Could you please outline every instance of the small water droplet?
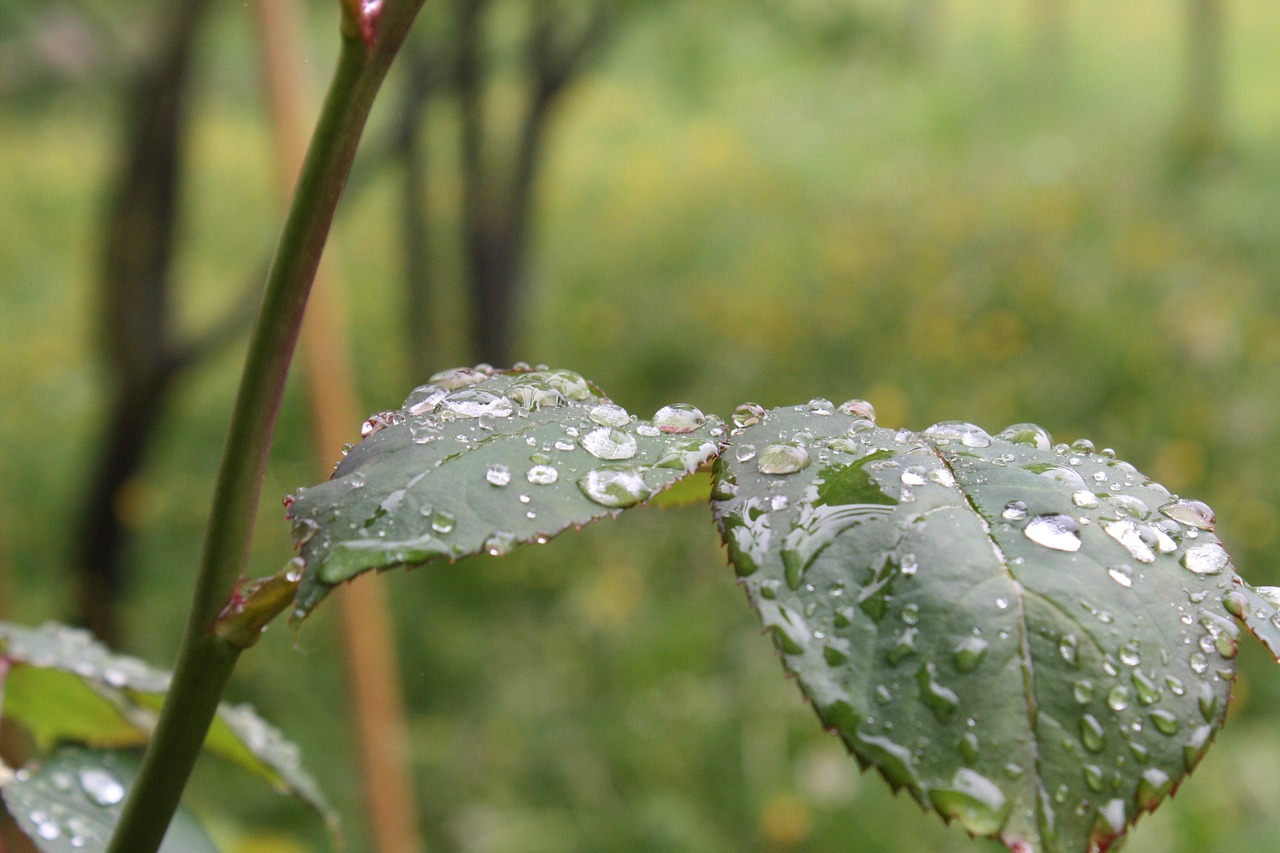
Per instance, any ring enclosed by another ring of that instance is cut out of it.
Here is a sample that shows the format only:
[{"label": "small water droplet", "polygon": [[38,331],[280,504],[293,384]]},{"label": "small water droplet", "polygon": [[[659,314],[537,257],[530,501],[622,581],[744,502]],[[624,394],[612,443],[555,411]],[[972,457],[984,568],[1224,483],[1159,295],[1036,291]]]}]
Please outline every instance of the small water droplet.
[{"label": "small water droplet", "polygon": [[1189,664],[1193,672],[1203,675],[1208,669],[1208,660],[1202,652],[1196,651],[1191,653],[1189,660]]},{"label": "small water droplet", "polygon": [[1149,712],[1149,716],[1156,728],[1162,733],[1170,736],[1175,734],[1181,729],[1181,722],[1177,716],[1171,712],[1163,709],[1155,709]]},{"label": "small water droplet", "polygon": [[1088,751],[1095,753],[1101,752],[1105,745],[1105,734],[1101,725],[1093,715],[1087,713],[1082,716],[1080,726],[1082,743]]},{"label": "small water droplet", "polygon": [[1128,666],[1136,666],[1140,664],[1141,660],[1139,652],[1135,645],[1130,644],[1121,647],[1118,651],[1118,656],[1121,662]]},{"label": "small water droplet", "polygon": [[1072,667],[1079,667],[1078,646],[1078,639],[1072,634],[1065,634],[1059,639],[1058,646],[1059,656]]},{"label": "small water droplet", "polygon": [[305,561],[300,557],[294,557],[286,564],[285,579],[291,583],[299,583],[302,577],[305,569]]},{"label": "small water droplet", "polygon": [[452,513],[441,510],[433,514],[431,526],[434,532],[438,534],[446,534],[451,532],[454,528],[456,522],[455,517]]},{"label": "small water droplet", "polygon": [[734,451],[735,458],[740,462],[748,462],[756,456],[756,449],[754,445],[748,443],[735,446]]},{"label": "small water droplet", "polygon": [[1081,679],[1073,683],[1073,696],[1076,702],[1080,704],[1086,704],[1092,700],[1094,695],[1094,685],[1089,679]]},{"label": "small water droplet", "polygon": [[514,406],[511,400],[504,396],[478,389],[468,388],[455,392],[444,398],[441,404],[444,410],[463,418],[476,418],[486,415],[492,417],[509,417],[514,411]]},{"label": "small water droplet", "polygon": [[1008,502],[1002,512],[1002,516],[1005,520],[1012,521],[1019,521],[1025,519],[1027,515],[1027,505],[1024,501],[1018,500]]},{"label": "small water droplet", "polygon": [[997,437],[1010,443],[1027,446],[1046,451],[1052,447],[1052,440],[1049,433],[1042,427],[1035,424],[1023,423],[1009,426],[1000,432]]},{"label": "small water droplet", "polygon": [[842,414],[847,415],[874,423],[876,419],[876,414],[874,406],[868,401],[857,399],[851,399],[844,402],[837,407],[837,411]]},{"label": "small water droplet", "polygon": [[501,556],[510,552],[516,546],[517,538],[514,533],[504,530],[497,530],[487,537],[483,544],[483,550],[491,556]]},{"label": "small water droplet", "polygon": [[554,483],[558,480],[559,474],[558,470],[553,466],[548,464],[536,464],[529,468],[526,474],[526,478],[531,484],[538,485],[550,485]]},{"label": "small water droplet", "polygon": [[495,463],[487,468],[485,476],[488,483],[496,487],[503,487],[509,484],[511,480],[511,472],[507,465],[499,463]]},{"label": "small water droplet", "polygon": [[1105,532],[1124,547],[1135,560],[1144,563],[1154,562],[1155,554],[1150,545],[1144,540],[1138,527],[1134,522],[1126,520],[1117,520],[1104,524]]},{"label": "small water droplet", "polygon": [[986,641],[978,637],[967,637],[956,644],[953,650],[955,668],[962,673],[972,672],[980,665],[987,652],[989,645]]},{"label": "small water droplet", "polygon": [[983,448],[989,446],[992,440],[990,435],[984,430],[974,424],[957,421],[947,421],[935,424],[925,429],[922,434],[940,445],[944,445],[954,441],[966,447],[975,448]]},{"label": "small water droplet", "polygon": [[125,789],[123,785],[113,774],[102,768],[84,768],[79,771],[78,776],[81,787],[85,793],[91,800],[100,805],[107,806],[118,804],[124,799]]},{"label": "small water droplet", "polygon": [[1079,551],[1082,543],[1077,522],[1069,516],[1057,514],[1038,515],[1030,521],[1023,530],[1024,535],[1034,542],[1050,549],[1067,552]]},{"label": "small water droplet", "polygon": [[794,473],[804,469],[810,464],[810,457],[804,449],[788,444],[771,444],[764,448],[757,458],[757,466],[759,471],[765,474],[778,475]]},{"label": "small water droplet", "polygon": [[1126,564],[1120,564],[1108,568],[1108,575],[1117,583],[1125,588],[1131,588],[1133,584],[1133,571],[1132,567]]},{"label": "small water droplet", "polygon": [[910,486],[920,486],[926,483],[924,466],[914,465],[908,467],[903,470],[900,476],[900,480],[903,485]]},{"label": "small water droplet", "polygon": [[1109,692],[1107,696],[1107,705],[1114,711],[1121,711],[1127,709],[1130,703],[1130,690],[1128,686],[1124,685],[1115,685]]},{"label": "small water droplet", "polygon": [[588,416],[592,421],[601,426],[622,427],[629,424],[631,417],[625,408],[611,403],[607,403],[593,407],[590,411]]},{"label": "small water droplet", "polygon": [[916,673],[916,680],[920,690],[920,698],[933,712],[939,721],[946,722],[959,707],[959,697],[955,692],[937,681],[937,671],[935,665],[931,662],[925,662]]},{"label": "small water droplet", "polygon": [[1072,497],[1072,501],[1077,507],[1084,508],[1096,508],[1099,504],[1099,499],[1093,492],[1086,489],[1074,491]]}]

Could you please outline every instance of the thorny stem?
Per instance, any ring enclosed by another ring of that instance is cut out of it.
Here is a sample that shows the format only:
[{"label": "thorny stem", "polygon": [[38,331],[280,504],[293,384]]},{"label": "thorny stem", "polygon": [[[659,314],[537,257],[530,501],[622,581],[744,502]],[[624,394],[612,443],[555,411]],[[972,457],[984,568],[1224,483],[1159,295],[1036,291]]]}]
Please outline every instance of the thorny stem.
[{"label": "thorny stem", "polygon": [[407,0],[372,3],[365,1],[354,12],[363,16],[352,25],[352,8],[344,8],[342,50],[276,251],[248,351],[217,480],[196,587],[170,689],[153,737],[108,848],[108,853],[146,853],[158,850],[242,648],[213,632],[213,625],[246,568],[255,514],[285,380],[314,276],[336,207],[376,93],[423,0]]}]

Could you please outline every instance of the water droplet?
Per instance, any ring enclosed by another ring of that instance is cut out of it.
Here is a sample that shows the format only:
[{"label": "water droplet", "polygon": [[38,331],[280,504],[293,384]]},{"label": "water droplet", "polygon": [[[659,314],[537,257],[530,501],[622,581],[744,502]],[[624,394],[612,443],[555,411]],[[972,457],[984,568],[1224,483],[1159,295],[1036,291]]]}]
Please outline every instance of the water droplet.
[{"label": "water droplet", "polygon": [[894,666],[898,666],[905,659],[916,654],[916,639],[919,634],[919,629],[912,627],[905,629],[894,646],[886,654],[886,659]]},{"label": "water droplet", "polygon": [[812,413],[822,415],[829,415],[835,412],[835,407],[832,402],[824,398],[815,398],[810,400],[807,406],[807,410]]},{"label": "water droplet", "polygon": [[1095,765],[1089,764],[1083,765],[1083,774],[1085,783],[1088,788],[1093,791],[1099,793],[1104,790],[1104,780],[1101,768]]},{"label": "water droplet", "polygon": [[1205,543],[1195,545],[1187,549],[1181,560],[1182,565],[1191,572],[1202,575],[1213,575],[1222,572],[1229,564],[1229,557],[1223,548],[1215,543]]},{"label": "water droplet", "polygon": [[1123,546],[1135,560],[1144,563],[1150,563],[1154,561],[1155,555],[1151,547],[1144,541],[1136,524],[1131,521],[1124,520],[1108,522],[1103,526],[1106,533]]},{"label": "water droplet", "polygon": [[734,452],[735,458],[740,462],[748,462],[756,456],[756,449],[754,445],[748,444],[735,445]]},{"label": "water droplet", "polygon": [[972,732],[966,732],[961,738],[958,744],[959,750],[966,764],[972,764],[976,761],[980,753],[980,741],[976,734]]},{"label": "water droplet", "polygon": [[974,424],[957,421],[945,421],[933,425],[923,430],[923,435],[929,438],[941,446],[957,440],[963,446],[973,448],[981,448],[988,447],[992,440],[990,435],[984,430]]},{"label": "water droplet", "polygon": [[1139,809],[1151,811],[1169,794],[1173,786],[1173,781],[1168,774],[1159,768],[1152,767],[1144,770],[1140,777],[1136,795],[1136,803]]},{"label": "water droplet", "polygon": [[78,776],[81,787],[87,796],[97,804],[107,806],[118,804],[124,799],[125,789],[123,785],[116,777],[106,770],[101,768],[84,768],[79,771]]},{"label": "water droplet", "polygon": [[1124,685],[1115,685],[1109,692],[1107,696],[1107,705],[1114,711],[1121,711],[1127,709],[1130,703],[1130,690],[1128,686]]},{"label": "water droplet", "polygon": [[1132,567],[1126,564],[1120,564],[1108,568],[1108,574],[1111,579],[1125,588],[1131,588],[1133,584],[1133,571]]},{"label": "water droplet", "polygon": [[420,415],[429,413],[435,410],[441,400],[449,394],[449,389],[433,384],[416,387],[406,398],[402,407],[411,415]]},{"label": "water droplet", "polygon": [[619,466],[602,466],[590,471],[577,481],[580,489],[590,499],[603,506],[611,508],[625,508],[646,500],[653,492],[645,482],[642,474],[638,469]]},{"label": "water droplet", "polygon": [[1084,508],[1096,508],[1099,504],[1098,498],[1093,492],[1086,489],[1074,491],[1072,497],[1072,501],[1077,507]]},{"label": "water droplet", "polygon": [[1066,634],[1059,639],[1058,646],[1059,653],[1063,660],[1073,667],[1078,668],[1080,664],[1078,656],[1078,639],[1072,634]]},{"label": "water droplet", "polygon": [[765,474],[778,475],[794,473],[806,468],[810,463],[810,458],[807,452],[802,448],[787,444],[771,444],[764,448],[757,458],[757,466],[759,471]]},{"label": "water droplet", "polygon": [[1139,669],[1135,669],[1131,674],[1131,680],[1134,686],[1140,704],[1147,707],[1160,699],[1159,686],[1149,677]]},{"label": "water droplet", "polygon": [[1057,514],[1038,515],[1030,521],[1023,530],[1024,534],[1034,542],[1050,549],[1067,552],[1079,551],[1082,543],[1077,522],[1069,516]]},{"label": "water droplet", "polygon": [[1208,661],[1206,657],[1202,652],[1197,651],[1190,654],[1189,659],[1189,664],[1193,672],[1203,675],[1208,669]]},{"label": "water droplet", "polygon": [[438,534],[446,534],[451,532],[454,528],[456,522],[455,517],[452,513],[441,510],[434,513],[432,519],[431,525],[434,532]]},{"label": "water droplet", "polygon": [[622,427],[630,423],[631,416],[623,407],[610,403],[594,406],[589,413],[589,419],[601,426]]},{"label": "water droplet", "polygon": [[300,557],[294,557],[286,564],[285,575],[285,579],[291,583],[298,583],[301,579],[305,570],[305,561]]},{"label": "water droplet", "polygon": [[404,420],[404,415],[397,411],[384,411],[372,415],[364,421],[361,427],[361,437],[365,438],[387,427],[395,425]]},{"label": "water droplet", "polygon": [[538,464],[530,467],[526,474],[526,478],[531,484],[538,485],[549,485],[554,483],[558,480],[559,472],[554,466],[547,464]]},{"label": "water droplet", "polygon": [[498,487],[503,487],[509,484],[511,477],[511,472],[507,465],[499,463],[495,463],[487,468],[485,476],[487,481],[492,485]]},{"label": "water droplet", "polygon": [[874,406],[868,401],[857,399],[851,399],[844,402],[838,406],[837,411],[841,414],[847,415],[874,423],[876,419],[876,414]]},{"label": "water droplet", "polygon": [[514,406],[511,400],[506,397],[483,390],[467,388],[451,394],[444,399],[441,404],[444,410],[463,418],[477,418],[482,416],[499,417],[509,417],[514,411]]},{"label": "water droplet", "polygon": [[1206,504],[1197,500],[1177,499],[1159,507],[1159,511],[1166,516],[1181,524],[1201,530],[1210,531],[1214,530],[1215,524],[1215,515],[1212,509]]},{"label": "water droplet", "polygon": [[689,404],[678,403],[662,407],[653,415],[652,422],[661,432],[672,434],[683,434],[691,432],[704,424],[705,418],[701,410]]},{"label": "water droplet", "polygon": [[1181,722],[1175,714],[1163,709],[1155,709],[1149,712],[1149,716],[1156,728],[1162,733],[1166,735],[1174,735],[1180,730]]},{"label": "water droplet", "polygon": [[986,641],[978,637],[967,637],[953,647],[954,664],[957,671],[963,673],[971,672],[979,666],[986,655],[989,645]]},{"label": "water droplet", "polygon": [[1074,699],[1079,704],[1086,704],[1092,700],[1094,695],[1094,685],[1089,679],[1082,679],[1074,682],[1072,690]]},{"label": "water droplet", "polygon": [[1111,506],[1120,513],[1138,520],[1144,520],[1150,516],[1150,510],[1146,503],[1132,495],[1122,494],[1113,494],[1110,499]]},{"label": "water droplet", "polygon": [[946,820],[957,820],[966,831],[979,836],[996,835],[1006,823],[1009,810],[1005,795],[996,783],[969,768],[959,768],[947,787],[931,787],[928,792],[931,803]]},{"label": "water droplet", "polygon": [[491,556],[502,556],[510,552],[517,543],[517,537],[511,531],[499,530],[494,532],[486,538],[483,544],[483,550]]},{"label": "water droplet", "polygon": [[1140,654],[1135,644],[1129,644],[1121,647],[1118,651],[1118,656],[1121,662],[1128,666],[1138,666],[1141,662]]},{"label": "water droplet", "polygon": [[1052,440],[1049,433],[1042,427],[1035,424],[1023,423],[1009,426],[1000,432],[997,437],[1010,443],[1027,446],[1046,451],[1052,447]]},{"label": "water droplet", "polygon": [[939,721],[946,722],[952,716],[959,706],[959,698],[957,694],[937,681],[937,673],[935,665],[931,662],[925,662],[916,673],[916,680],[920,690],[920,698],[933,712]]},{"label": "water droplet", "polygon": [[462,367],[438,372],[429,378],[429,383],[439,386],[447,390],[454,390],[475,384],[487,378],[487,374],[481,370],[466,367]]},{"label": "water droplet", "polygon": [[51,820],[37,821],[36,832],[37,836],[42,839],[51,841],[61,837],[61,829],[55,821]]},{"label": "water droplet", "polygon": [[443,435],[443,430],[433,422],[419,420],[415,420],[409,424],[410,439],[412,443],[419,444],[425,444],[440,439]]},{"label": "water droplet", "polygon": [[1105,734],[1101,725],[1093,715],[1087,713],[1082,716],[1080,726],[1082,743],[1088,751],[1095,753],[1101,752],[1105,745]]},{"label": "water droplet", "polygon": [[1016,500],[1006,504],[1002,512],[1002,516],[1005,520],[1012,521],[1019,521],[1025,519],[1027,515],[1027,505],[1024,501]]},{"label": "water droplet", "polygon": [[580,439],[582,447],[597,458],[607,460],[622,460],[629,459],[635,456],[637,452],[637,442],[635,437],[627,432],[609,427],[601,427],[591,431]]},{"label": "water droplet", "polygon": [[757,424],[765,415],[765,409],[757,403],[747,402],[736,407],[732,414],[731,419],[735,427],[740,429]]}]

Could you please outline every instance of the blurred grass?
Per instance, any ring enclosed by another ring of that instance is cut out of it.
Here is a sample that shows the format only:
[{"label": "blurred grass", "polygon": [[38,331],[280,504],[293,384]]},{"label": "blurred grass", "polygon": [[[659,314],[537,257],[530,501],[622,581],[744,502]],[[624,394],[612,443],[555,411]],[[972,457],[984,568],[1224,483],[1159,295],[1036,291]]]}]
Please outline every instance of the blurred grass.
[{"label": "blurred grass", "polygon": [[[816,397],[872,399],[884,423],[918,428],[941,419],[968,419],[995,430],[1012,421],[1039,421],[1064,441],[1087,435],[1180,492],[1210,501],[1240,570],[1256,583],[1275,583],[1280,485],[1280,165],[1280,67],[1273,50],[1280,9],[1261,0],[1230,5],[1230,156],[1210,172],[1174,180],[1169,147],[1180,96],[1181,3],[1115,5],[1074,3],[1060,85],[1047,89],[1020,4],[945,3],[936,51],[912,60],[872,41],[821,56],[725,3],[677,4],[640,21],[565,106],[551,145],[521,357],[579,369],[640,414],[678,398],[724,414],[746,398],[777,406]],[[947,829],[846,760],[799,700],[732,585],[704,510],[636,512],[525,552],[392,576],[424,813],[433,849],[465,851],[960,851],[994,849]],[[0,233],[0,394],[0,562],[8,576],[7,615],[29,622],[68,616],[65,535],[104,399],[91,328],[97,212],[118,129],[115,103],[100,91],[67,90],[39,104],[0,104]],[[278,215],[243,17],[223,9],[208,42],[184,224],[182,322],[192,329],[234,299],[273,240]],[[167,665],[177,642],[238,364],[230,354],[186,377],[150,464],[121,504],[136,533],[128,613],[132,650]],[[1280,835],[1279,678],[1261,652],[1244,651],[1234,715],[1215,750],[1172,802],[1140,824],[1129,851],[1268,851]],[[297,644],[278,626],[245,661],[233,689],[294,736],[349,821],[359,820],[333,617],[323,608]],[[387,221],[399,177],[387,172],[345,210],[340,226],[361,379],[370,410],[392,406],[421,378],[405,375],[396,238]],[[297,808],[215,766],[202,768],[193,799],[234,851],[312,849],[318,831]],[[271,573],[290,555],[277,497],[309,481],[305,411],[290,391],[263,500],[253,571]],[[444,368],[464,353],[456,256],[443,256],[436,335]],[[448,115],[432,136],[439,171],[454,143]],[[440,194],[433,199],[442,252],[454,214]],[[441,193],[457,180],[440,170]]]}]

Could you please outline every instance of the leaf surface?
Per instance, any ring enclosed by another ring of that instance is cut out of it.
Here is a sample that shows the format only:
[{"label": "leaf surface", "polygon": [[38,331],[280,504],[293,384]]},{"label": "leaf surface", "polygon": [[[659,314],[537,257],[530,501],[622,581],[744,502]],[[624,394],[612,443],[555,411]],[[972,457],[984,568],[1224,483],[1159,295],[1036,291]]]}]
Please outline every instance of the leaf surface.
[{"label": "leaf surface", "polygon": [[548,369],[495,372],[461,368],[443,372],[410,394],[401,409],[377,414],[365,422],[367,435],[338,465],[331,480],[286,498],[295,540],[305,567],[295,604],[294,622],[304,618],[334,586],[368,570],[459,559],[476,553],[503,554],[518,544],[543,541],[570,526],[579,526],[641,503],[690,474],[714,455],[723,430],[719,421],[686,404],[663,407],[649,420],[636,419],[575,372]]},{"label": "leaf surface", "polygon": [[[93,853],[104,850],[120,815],[125,797],[137,773],[137,761],[131,753],[78,747],[62,747],[45,762],[23,767],[0,788],[7,809],[42,853]],[[217,853],[217,849],[189,810],[184,807],[178,810],[160,848],[161,853]]]},{"label": "leaf surface", "polygon": [[1239,580],[1213,530],[1212,512],[1196,501],[1179,501],[1128,464],[1083,442],[1054,447],[1042,428],[1019,424],[994,437],[971,424],[941,423],[919,434],[876,427],[858,400],[839,408],[818,400],[809,405],[742,414],[717,465],[712,504],[730,557],[764,625],[824,724],[838,735],[863,767],[875,766],[889,783],[975,835],[997,837],[1013,851],[1104,851],[1171,792],[1201,757],[1226,716],[1239,631],[1226,597],[1233,592],[1270,627],[1275,608]]},{"label": "leaf surface", "polygon": [[[148,741],[169,684],[170,674],[133,657],[114,654],[85,631],[50,622],[33,629],[0,621],[0,657],[8,666],[7,676],[0,681],[3,715],[22,724],[46,748],[60,741],[73,741],[99,747],[141,746]],[[318,812],[336,832],[337,816],[310,775],[302,769],[298,748],[248,707],[222,704],[206,738],[205,748],[254,774],[282,792],[296,797]]]}]

